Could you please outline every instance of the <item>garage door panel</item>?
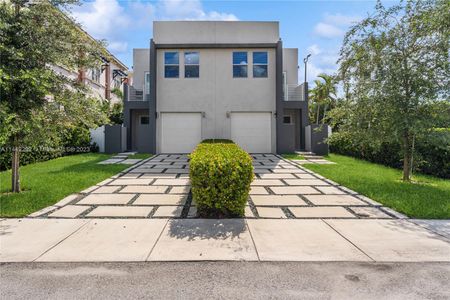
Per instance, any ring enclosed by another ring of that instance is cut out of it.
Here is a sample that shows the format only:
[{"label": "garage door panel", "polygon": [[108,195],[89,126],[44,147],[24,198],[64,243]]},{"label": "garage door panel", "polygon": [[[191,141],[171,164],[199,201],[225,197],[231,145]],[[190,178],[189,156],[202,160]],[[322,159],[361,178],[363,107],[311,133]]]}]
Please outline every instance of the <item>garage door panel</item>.
[{"label": "garage door panel", "polygon": [[231,139],[249,153],[267,153],[271,152],[271,113],[231,113]]},{"label": "garage door panel", "polygon": [[197,144],[201,142],[201,113],[161,113],[162,122],[161,123],[162,128],[161,133],[161,153],[190,153],[195,148]]}]

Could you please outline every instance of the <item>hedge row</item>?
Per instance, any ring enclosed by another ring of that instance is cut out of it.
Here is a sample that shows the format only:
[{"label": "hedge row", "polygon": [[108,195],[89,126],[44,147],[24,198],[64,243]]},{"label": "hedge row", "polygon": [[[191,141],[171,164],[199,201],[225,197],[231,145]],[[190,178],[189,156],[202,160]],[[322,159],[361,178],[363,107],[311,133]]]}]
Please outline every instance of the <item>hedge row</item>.
[{"label": "hedge row", "polygon": [[[45,161],[67,155],[98,151],[98,147],[90,145],[90,134],[89,129],[80,126],[65,130],[61,135],[61,139],[53,140],[41,141],[39,145],[27,146],[21,148],[20,157],[20,166],[22,166],[37,162]],[[11,169],[11,163],[12,155],[11,148],[7,145],[3,145],[0,150],[0,171]]]},{"label": "hedge row", "polygon": [[252,159],[250,155],[229,140],[206,140],[197,146],[190,156],[190,178],[192,186],[192,196],[197,206],[197,210],[200,217],[240,217],[244,216],[244,211],[248,197],[251,183],[254,177],[253,170]]},{"label": "hedge row", "polygon": [[[430,133],[425,137],[419,138],[415,141],[414,162],[414,171],[420,173],[427,174],[443,178],[450,178],[450,130],[440,129]],[[373,147],[371,143],[363,144],[353,140],[352,136],[337,132],[329,138],[330,151],[334,153],[346,155],[385,165],[396,168],[401,169],[403,164],[403,158],[400,143],[387,143],[383,144],[379,147]]]}]

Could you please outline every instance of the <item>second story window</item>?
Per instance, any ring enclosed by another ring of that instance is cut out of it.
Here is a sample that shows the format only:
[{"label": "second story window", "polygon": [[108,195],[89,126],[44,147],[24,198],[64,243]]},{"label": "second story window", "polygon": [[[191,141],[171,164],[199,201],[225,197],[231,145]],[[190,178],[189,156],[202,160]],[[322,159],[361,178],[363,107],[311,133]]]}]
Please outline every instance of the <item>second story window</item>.
[{"label": "second story window", "polygon": [[143,73],[145,74],[145,78],[144,87],[145,94],[149,94],[150,92],[150,73],[148,72]]},{"label": "second story window", "polygon": [[179,76],[179,53],[177,52],[165,52],[164,54],[164,58],[165,68],[164,70],[165,74],[165,78],[178,78]]},{"label": "second story window", "polygon": [[233,52],[233,77],[236,78],[243,78],[247,77],[248,60],[247,59],[247,52]]},{"label": "second story window", "polygon": [[253,52],[253,77],[256,78],[267,78],[268,76],[268,53],[266,52]]},{"label": "second story window", "polygon": [[199,78],[199,52],[185,52],[184,54],[185,74],[185,78]]}]

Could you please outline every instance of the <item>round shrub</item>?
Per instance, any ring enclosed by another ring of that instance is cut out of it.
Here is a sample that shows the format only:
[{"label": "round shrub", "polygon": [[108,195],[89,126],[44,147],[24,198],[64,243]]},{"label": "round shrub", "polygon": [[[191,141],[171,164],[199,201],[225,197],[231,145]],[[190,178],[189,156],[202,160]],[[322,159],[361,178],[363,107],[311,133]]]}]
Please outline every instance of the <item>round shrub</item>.
[{"label": "round shrub", "polygon": [[244,212],[249,193],[251,183],[254,177],[252,159],[250,155],[233,143],[227,142],[219,143],[216,141],[212,143],[204,142],[198,145],[190,156],[190,178],[192,186],[192,196],[197,206],[197,210],[200,217],[240,217],[244,216]]}]

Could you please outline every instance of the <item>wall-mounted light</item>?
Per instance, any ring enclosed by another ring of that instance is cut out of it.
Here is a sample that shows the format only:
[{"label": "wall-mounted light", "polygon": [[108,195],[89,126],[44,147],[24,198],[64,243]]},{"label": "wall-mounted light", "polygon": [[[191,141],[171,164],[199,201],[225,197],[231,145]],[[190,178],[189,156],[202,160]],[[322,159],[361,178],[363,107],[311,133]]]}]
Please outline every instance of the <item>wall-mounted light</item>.
[{"label": "wall-mounted light", "polygon": [[231,112],[229,111],[226,112],[226,117],[229,118],[231,117]]},{"label": "wall-mounted light", "polygon": [[205,112],[201,112],[201,114],[202,118],[206,118],[206,113]]}]

